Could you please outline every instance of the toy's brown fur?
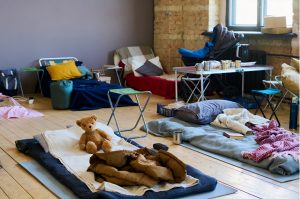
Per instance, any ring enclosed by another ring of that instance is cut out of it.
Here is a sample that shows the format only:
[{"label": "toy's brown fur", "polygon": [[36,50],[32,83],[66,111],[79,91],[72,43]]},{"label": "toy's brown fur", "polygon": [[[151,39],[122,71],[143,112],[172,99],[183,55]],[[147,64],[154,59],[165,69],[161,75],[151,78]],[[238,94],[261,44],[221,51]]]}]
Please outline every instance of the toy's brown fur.
[{"label": "toy's brown fur", "polygon": [[99,129],[96,129],[96,122],[97,118],[95,115],[91,115],[93,116],[83,118],[79,120],[76,121],[76,124],[82,128],[85,131],[81,136],[79,143],[80,149],[92,154],[96,153],[98,150],[103,149],[104,152],[108,152],[111,151],[112,144],[111,143],[111,136],[110,136],[105,132]]}]

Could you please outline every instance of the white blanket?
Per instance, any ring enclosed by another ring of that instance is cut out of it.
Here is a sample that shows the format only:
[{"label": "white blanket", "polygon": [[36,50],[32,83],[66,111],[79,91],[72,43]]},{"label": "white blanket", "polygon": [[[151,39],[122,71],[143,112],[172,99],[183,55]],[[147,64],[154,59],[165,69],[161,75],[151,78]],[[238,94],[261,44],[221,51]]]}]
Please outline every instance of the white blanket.
[{"label": "white blanket", "polygon": [[[91,155],[79,149],[79,139],[82,133],[82,129],[76,126],[72,127],[73,128],[51,131],[47,131],[41,134],[44,139],[39,139],[39,141],[44,140],[43,148],[46,150],[48,149],[51,155],[60,160],[60,161],[66,168],[69,171],[86,184],[93,193],[99,190],[103,190],[115,192],[128,195],[138,195],[140,196],[150,189],[156,192],[163,191],[171,189],[175,187],[189,187],[194,185],[198,183],[198,180],[190,176],[189,176],[181,183],[174,184],[166,183],[161,183],[151,188],[144,186],[133,186],[123,187],[107,182],[100,183],[94,180],[94,172],[87,172],[87,168],[89,167],[89,160]],[[114,134],[112,128],[101,123],[97,123],[97,128],[109,133],[112,137],[112,150],[135,150],[138,148],[131,144],[130,144],[124,140]]]},{"label": "white blanket", "polygon": [[251,133],[253,131],[244,124],[248,123],[257,124],[262,124],[268,122],[269,120],[257,115],[255,115],[251,113],[246,109],[242,108],[231,108],[227,109],[224,109],[222,114],[219,114],[216,118],[211,124],[219,127],[226,128],[239,132],[243,134]]}]

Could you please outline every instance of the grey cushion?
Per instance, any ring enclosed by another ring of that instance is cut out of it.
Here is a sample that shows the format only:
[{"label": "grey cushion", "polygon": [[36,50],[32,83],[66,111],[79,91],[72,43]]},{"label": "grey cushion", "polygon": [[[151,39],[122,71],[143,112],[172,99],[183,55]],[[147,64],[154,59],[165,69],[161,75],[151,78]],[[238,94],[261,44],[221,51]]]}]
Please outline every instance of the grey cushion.
[{"label": "grey cushion", "polygon": [[212,122],[216,117],[218,114],[222,113],[224,109],[229,108],[239,108],[241,107],[238,103],[226,100],[208,100],[204,101],[188,104],[182,107],[181,107],[175,111],[175,117],[179,119],[183,120],[187,122],[199,124],[208,124]]},{"label": "grey cushion", "polygon": [[146,60],[146,62],[140,67],[135,71],[145,76],[159,76],[163,74],[163,70],[158,66],[157,66],[148,60]]}]

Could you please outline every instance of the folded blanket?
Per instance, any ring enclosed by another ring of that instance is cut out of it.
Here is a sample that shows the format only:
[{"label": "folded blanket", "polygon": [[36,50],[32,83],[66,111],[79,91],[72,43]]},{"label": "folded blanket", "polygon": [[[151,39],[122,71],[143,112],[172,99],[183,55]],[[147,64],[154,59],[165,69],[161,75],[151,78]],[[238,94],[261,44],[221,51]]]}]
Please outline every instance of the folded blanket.
[{"label": "folded blanket", "polygon": [[[79,149],[79,139],[82,131],[78,126],[71,127],[73,128],[51,131],[47,131],[42,134],[42,136],[44,139],[51,155],[60,160],[60,161],[66,168],[69,171],[82,181],[88,186],[91,191],[95,192],[101,189],[102,190],[116,192],[128,195],[143,195],[147,190],[151,190],[158,191],[167,190],[171,189],[175,187],[187,187],[195,185],[197,182],[197,180],[189,175],[182,183],[168,183],[156,186],[149,188],[145,186],[138,186],[122,187],[112,183],[104,181],[99,183],[100,182],[95,181],[94,172],[88,172],[87,170],[90,165],[89,162],[91,155]],[[98,128],[108,133],[112,138],[112,151],[123,150],[128,150],[130,151],[138,149],[136,146],[132,145],[114,134],[113,130],[109,127],[101,123],[97,123],[97,128]]]},{"label": "folded blanket", "polygon": [[226,128],[245,134],[246,134],[253,131],[249,128],[244,124],[248,123],[255,124],[262,124],[267,122],[270,121],[260,116],[250,113],[247,109],[241,108],[230,108],[228,109],[224,109],[222,114],[219,114],[215,120],[211,123],[212,125],[224,128]]}]

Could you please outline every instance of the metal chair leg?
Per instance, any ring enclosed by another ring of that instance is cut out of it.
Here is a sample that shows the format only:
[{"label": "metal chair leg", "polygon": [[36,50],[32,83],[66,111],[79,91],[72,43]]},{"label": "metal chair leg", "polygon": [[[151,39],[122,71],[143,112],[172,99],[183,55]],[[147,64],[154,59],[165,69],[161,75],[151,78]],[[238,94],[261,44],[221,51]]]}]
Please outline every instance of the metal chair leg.
[{"label": "metal chair leg", "polygon": [[121,132],[130,131],[136,128],[140,120],[142,119],[144,127],[146,131],[145,135],[141,136],[135,136],[125,138],[127,139],[133,139],[146,137],[148,134],[148,129],[146,124],[145,119],[143,114],[147,106],[150,99],[151,93],[146,91],[142,94],[147,94],[147,99],[143,107],[142,107],[138,98],[137,94],[134,95],[139,109],[139,116],[135,124],[132,128],[126,129],[120,129],[116,116],[115,111],[116,113],[116,107],[117,109],[120,100],[123,96],[127,96],[131,94],[127,94],[119,95],[119,96],[114,106],[113,104],[110,95],[110,94],[109,90],[107,94],[108,96],[109,101],[112,111],[112,112],[108,121],[107,125],[109,125],[111,121],[111,120],[113,117],[116,124],[117,130],[118,131],[114,131],[114,132],[122,137],[123,137],[121,133]]},{"label": "metal chair leg", "polygon": [[260,103],[254,94],[253,93],[253,97],[258,107],[257,108],[254,114],[256,115],[258,111],[258,108],[260,110],[264,118],[266,118],[266,117],[261,107],[262,101],[265,99],[263,98]]},{"label": "metal chair leg", "polygon": [[280,103],[282,98],[283,98],[283,95],[281,95],[281,97],[278,101],[274,109],[273,107],[270,100],[268,98],[267,101],[272,111],[272,113],[269,119],[273,119],[272,118],[274,115],[277,121],[279,126],[281,126],[280,122],[276,114],[276,111]]}]

